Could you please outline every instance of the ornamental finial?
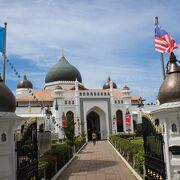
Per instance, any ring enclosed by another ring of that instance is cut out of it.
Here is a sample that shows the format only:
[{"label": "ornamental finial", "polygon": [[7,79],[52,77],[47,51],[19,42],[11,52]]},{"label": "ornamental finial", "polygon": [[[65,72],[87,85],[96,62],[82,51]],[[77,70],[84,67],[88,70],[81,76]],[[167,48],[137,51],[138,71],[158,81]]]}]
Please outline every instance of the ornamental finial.
[{"label": "ornamental finial", "polygon": [[64,49],[62,49],[62,57],[64,57]]}]

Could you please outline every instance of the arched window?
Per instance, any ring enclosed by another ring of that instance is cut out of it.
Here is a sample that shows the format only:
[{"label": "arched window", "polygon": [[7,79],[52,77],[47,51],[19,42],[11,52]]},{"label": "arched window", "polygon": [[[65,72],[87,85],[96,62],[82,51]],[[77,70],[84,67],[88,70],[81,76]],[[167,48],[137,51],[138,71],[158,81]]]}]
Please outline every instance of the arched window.
[{"label": "arched window", "polygon": [[117,124],[117,132],[123,132],[123,112],[121,110],[117,110],[116,112]]},{"label": "arched window", "polygon": [[133,124],[134,130],[137,130],[137,123],[134,119],[133,121]]},{"label": "arched window", "polygon": [[6,134],[4,133],[2,133],[1,136],[1,140],[2,142],[6,142],[7,140]]},{"label": "arched window", "polygon": [[177,132],[177,127],[175,123],[173,123],[171,127],[172,132]]},{"label": "arched window", "polygon": [[39,125],[39,132],[43,132],[44,130],[44,124],[43,123]]},{"label": "arched window", "polygon": [[[68,111],[66,114],[66,117],[67,121],[70,121],[72,125],[74,124],[74,113],[72,111]],[[72,133],[76,133],[74,131],[74,126],[73,126],[72,131]]]},{"label": "arched window", "polygon": [[159,119],[155,119],[155,125],[158,126],[159,126]]}]

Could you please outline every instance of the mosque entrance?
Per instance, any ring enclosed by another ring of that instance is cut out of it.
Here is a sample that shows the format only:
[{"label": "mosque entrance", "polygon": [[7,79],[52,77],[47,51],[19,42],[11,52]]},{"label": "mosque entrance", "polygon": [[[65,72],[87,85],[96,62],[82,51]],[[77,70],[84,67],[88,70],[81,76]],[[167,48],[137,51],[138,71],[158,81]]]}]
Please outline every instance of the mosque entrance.
[{"label": "mosque entrance", "polygon": [[100,130],[100,118],[98,114],[95,112],[94,111],[90,112],[87,116],[87,126],[88,140],[92,140],[92,133],[95,132],[97,136],[98,141],[99,140],[101,139]]}]

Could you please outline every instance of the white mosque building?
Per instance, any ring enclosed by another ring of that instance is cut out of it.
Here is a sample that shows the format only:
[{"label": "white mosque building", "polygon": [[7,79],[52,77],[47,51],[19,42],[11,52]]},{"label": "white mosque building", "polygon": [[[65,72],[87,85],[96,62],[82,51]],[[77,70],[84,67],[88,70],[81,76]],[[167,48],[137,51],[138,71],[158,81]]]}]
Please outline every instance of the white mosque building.
[{"label": "white mosque building", "polygon": [[91,135],[94,130],[97,134],[99,139],[107,139],[110,134],[115,134],[125,132],[133,132],[136,124],[141,123],[142,113],[147,114],[152,110],[153,106],[144,107],[144,112],[139,111],[138,106],[142,101],[141,97],[131,95],[131,91],[129,87],[125,85],[120,91],[115,83],[109,77],[101,89],[93,89],[85,87],[82,82],[82,78],[80,72],[72,65],[68,61],[63,55],[60,59],[54,66],[50,68],[45,78],[44,88],[40,90],[33,90],[33,84],[29,81],[25,75],[22,81],[17,85],[16,94],[17,104],[16,113],[17,115],[25,118],[27,123],[37,120],[39,130],[43,127],[45,131],[50,131],[55,134],[60,138],[64,138],[63,127],[63,115],[70,114],[75,123],[75,135],[79,135],[80,133],[84,133],[87,135],[87,139],[91,139]]}]

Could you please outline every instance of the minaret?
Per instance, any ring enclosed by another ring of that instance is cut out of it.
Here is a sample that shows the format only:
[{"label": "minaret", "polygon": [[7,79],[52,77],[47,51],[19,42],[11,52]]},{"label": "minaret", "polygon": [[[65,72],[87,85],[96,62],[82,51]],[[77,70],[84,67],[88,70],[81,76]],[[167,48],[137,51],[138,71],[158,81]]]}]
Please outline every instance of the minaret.
[{"label": "minaret", "polygon": [[109,89],[110,93],[110,97],[111,109],[111,122],[112,130],[112,134],[116,134],[117,130],[117,128],[115,116],[116,116],[115,109],[115,100],[113,94],[114,89],[113,88],[113,82],[110,78],[110,75],[108,79],[110,82],[110,91]]},{"label": "minaret", "polygon": [[167,65],[167,74],[159,90],[158,97],[159,104],[160,104],[158,108],[152,112],[152,113],[154,117],[159,119],[160,124],[162,128],[162,133],[164,141],[164,160],[165,158],[167,180],[174,180],[179,179],[180,175],[180,121],[180,66],[176,62],[180,63],[176,58],[173,52],[172,52],[170,56],[170,59]]},{"label": "minaret", "polygon": [[75,134],[76,136],[80,134],[81,132],[81,127],[80,123],[81,125],[80,112],[80,105],[79,90],[79,83],[76,78],[75,85],[75,119],[74,119],[76,123],[75,128]]},{"label": "minaret", "polygon": [[[123,127],[125,132],[129,131],[129,129],[132,133],[134,130],[133,123],[132,114],[132,110],[131,95],[131,91],[128,86],[125,85],[123,88],[122,93],[122,97],[123,103],[125,107],[124,112],[124,116],[123,121],[124,119],[123,123],[124,127]],[[129,118],[131,122],[130,121],[130,125],[127,126],[126,119],[127,118]]]},{"label": "minaret", "polygon": [[61,128],[60,128],[55,125],[55,132],[58,133],[59,133],[59,138],[63,138],[62,129],[61,130],[62,127],[62,117],[64,110],[63,108],[64,104],[64,91],[61,86],[57,86],[54,91],[54,104],[55,110],[54,108],[55,112],[55,120],[61,127]]}]

